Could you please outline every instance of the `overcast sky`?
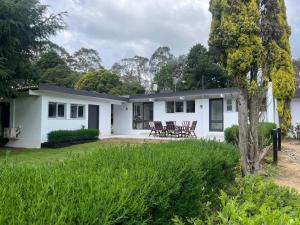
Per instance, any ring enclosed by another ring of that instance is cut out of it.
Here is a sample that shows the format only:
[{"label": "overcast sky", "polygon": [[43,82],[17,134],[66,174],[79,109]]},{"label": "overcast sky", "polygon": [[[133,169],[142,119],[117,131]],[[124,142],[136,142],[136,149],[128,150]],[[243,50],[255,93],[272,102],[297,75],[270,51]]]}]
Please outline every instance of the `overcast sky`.
[{"label": "overcast sky", "polygon": [[[210,27],[211,16],[208,10],[209,0],[42,0],[43,3],[51,6],[51,10],[55,12],[68,11],[68,16],[65,20],[67,24],[67,30],[63,31],[53,38],[54,42],[64,47],[71,53],[82,47],[91,48],[95,49],[99,52],[105,66],[109,67],[115,62],[124,57],[131,57],[138,55],[149,57],[158,46],[169,46],[175,55],[186,54],[191,47],[197,43],[207,44]],[[300,57],[300,7],[299,0],[286,0],[288,17],[293,33],[291,40],[294,59]]]}]

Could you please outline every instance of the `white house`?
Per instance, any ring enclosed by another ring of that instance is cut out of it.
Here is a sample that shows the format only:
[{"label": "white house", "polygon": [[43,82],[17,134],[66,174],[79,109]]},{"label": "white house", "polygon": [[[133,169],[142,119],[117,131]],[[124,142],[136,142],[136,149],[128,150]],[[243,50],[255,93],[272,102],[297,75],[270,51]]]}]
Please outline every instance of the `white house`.
[{"label": "white house", "polygon": [[[11,147],[40,148],[42,143],[46,142],[48,133],[55,130],[73,130],[83,128],[97,128],[100,132],[100,137],[109,137],[115,135],[129,135],[133,136],[149,134],[149,121],[176,121],[178,125],[183,121],[197,121],[196,135],[201,138],[210,138],[224,139],[224,129],[238,123],[238,116],[236,100],[239,94],[239,89],[233,88],[199,90],[171,93],[167,93],[147,94],[123,97],[113,96],[94,92],[74,90],[69,88],[60,87],[46,84],[41,84],[39,87],[26,90],[22,92],[21,96],[13,99],[8,103],[0,103],[0,137],[3,136],[3,132],[4,128],[14,128],[21,132],[16,139],[11,139],[7,145]],[[266,99],[266,110],[263,114],[262,120],[268,122],[274,122],[278,123],[278,117],[276,111],[276,102],[273,98],[271,84]],[[298,90],[296,97],[292,102],[293,124],[300,123],[300,94]]]}]

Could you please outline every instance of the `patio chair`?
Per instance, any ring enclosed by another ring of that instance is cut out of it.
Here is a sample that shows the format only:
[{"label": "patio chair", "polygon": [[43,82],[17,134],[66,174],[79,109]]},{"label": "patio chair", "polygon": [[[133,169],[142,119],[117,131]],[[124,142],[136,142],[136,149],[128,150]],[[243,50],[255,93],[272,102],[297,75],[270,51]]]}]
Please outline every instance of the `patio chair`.
[{"label": "patio chair", "polygon": [[174,135],[178,137],[179,137],[179,131],[176,126],[174,122],[175,121],[169,121],[167,122],[166,123],[166,134],[169,135]]},{"label": "patio chair", "polygon": [[155,131],[155,133],[159,135],[161,138],[162,134],[164,136],[166,136],[166,130],[163,126],[161,121],[154,121]]},{"label": "patio chair", "polygon": [[[149,126],[151,130],[149,136],[153,135],[154,137],[156,135],[156,131],[154,122],[149,122]],[[152,134],[153,133],[155,134]]]},{"label": "patio chair", "polygon": [[300,125],[297,125],[296,130],[297,135],[297,139],[300,139]]},{"label": "patio chair", "polygon": [[197,121],[193,121],[191,127],[190,126],[186,132],[186,136],[198,138],[197,137],[195,133],[195,130],[197,125]]}]

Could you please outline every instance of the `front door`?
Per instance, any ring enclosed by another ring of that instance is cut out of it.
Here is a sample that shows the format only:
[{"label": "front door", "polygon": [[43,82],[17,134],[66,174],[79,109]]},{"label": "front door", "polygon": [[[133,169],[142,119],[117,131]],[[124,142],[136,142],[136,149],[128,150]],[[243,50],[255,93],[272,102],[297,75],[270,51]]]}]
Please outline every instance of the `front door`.
[{"label": "front door", "polygon": [[223,117],[224,119],[223,103],[223,99],[210,99],[209,102],[209,127],[210,131],[222,132],[224,129],[224,124]]},{"label": "front door", "polygon": [[88,108],[88,128],[91,129],[99,129],[99,106],[97,105],[89,105]]}]

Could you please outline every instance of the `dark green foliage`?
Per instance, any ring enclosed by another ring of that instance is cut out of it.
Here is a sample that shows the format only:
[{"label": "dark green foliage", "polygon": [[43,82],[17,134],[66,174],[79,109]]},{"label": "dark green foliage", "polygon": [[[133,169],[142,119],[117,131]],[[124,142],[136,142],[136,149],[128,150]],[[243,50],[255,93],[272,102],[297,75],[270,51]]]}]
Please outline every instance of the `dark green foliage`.
[{"label": "dark green foliage", "polygon": [[231,85],[230,81],[230,77],[226,76],[225,70],[219,65],[215,63],[209,51],[201,44],[196,44],[198,45],[193,46],[190,51],[187,57],[186,67],[184,73],[185,89],[189,90],[192,89],[202,89],[227,87]]},{"label": "dark green foliage", "polygon": [[0,96],[4,97],[13,95],[16,87],[31,85],[37,78],[31,63],[35,52],[44,45],[45,41],[52,35],[56,34],[57,31],[64,28],[63,13],[56,15],[51,14],[47,11],[48,6],[40,4],[38,0],[20,0],[16,1],[10,0],[1,0],[0,3],[0,70]]},{"label": "dark green foliage", "polygon": [[99,135],[99,130],[95,129],[82,129],[78,130],[63,130],[53,131],[48,134],[48,143],[50,144],[54,144],[71,143],[80,141],[93,140],[97,139]]},{"label": "dark green foliage", "polygon": [[238,153],[231,145],[210,141],[177,141],[168,143],[136,145],[99,145],[93,153],[78,156],[66,161],[35,167],[14,165],[8,158],[5,163],[0,164],[0,224],[42,224],[99,224],[103,225],[122,224],[172,224],[171,219],[175,215],[193,217],[206,214],[220,206],[218,195],[220,189],[225,188],[234,181],[236,168],[239,160]]},{"label": "dark green foliage", "polygon": [[[271,144],[272,140],[272,130],[276,128],[277,127],[275,123],[261,123],[258,128],[259,144],[263,146],[267,146],[267,145]],[[225,129],[224,133],[225,137],[225,141],[228,143],[230,143],[237,146],[238,145],[239,137],[239,126],[237,125],[233,125],[233,126],[226,129]]]},{"label": "dark green foliage", "polygon": [[[268,225],[299,225],[300,217],[300,196],[297,192],[286,187],[281,187],[270,181],[266,181],[259,177],[249,176],[244,178],[240,178],[229,193],[222,192],[220,197],[222,204],[221,210],[213,213],[206,222],[196,219],[193,225],[210,224],[227,225],[231,224],[252,225],[259,225],[263,224]],[[184,222],[176,219],[175,225],[184,225]]]},{"label": "dark green foliage", "polygon": [[224,133],[225,141],[228,143],[230,143],[236,146],[238,145],[239,137],[239,127],[238,125],[234,125],[230,127],[225,129]]}]

